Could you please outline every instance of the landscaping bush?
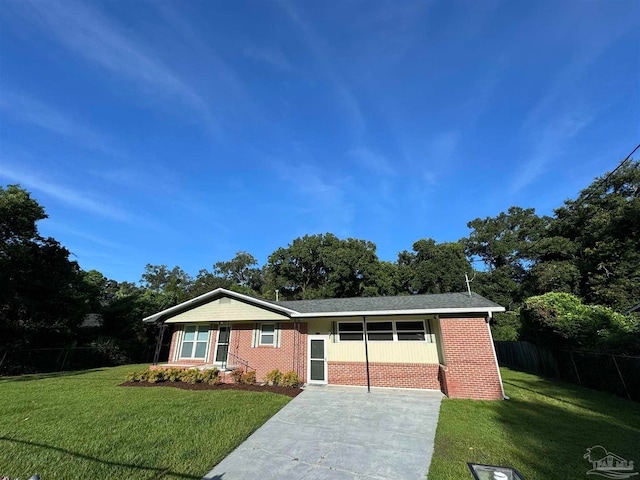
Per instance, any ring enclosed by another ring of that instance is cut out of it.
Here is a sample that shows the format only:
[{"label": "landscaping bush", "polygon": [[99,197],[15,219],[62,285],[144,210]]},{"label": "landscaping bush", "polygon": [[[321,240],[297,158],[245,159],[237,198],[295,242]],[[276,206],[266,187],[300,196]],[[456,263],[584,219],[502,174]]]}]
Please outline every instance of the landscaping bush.
[{"label": "landscaping bush", "polygon": [[202,378],[199,370],[195,369],[190,369],[182,371],[181,380],[186,383],[193,384],[200,383],[202,380]]},{"label": "landscaping bush", "polygon": [[147,381],[150,383],[156,383],[165,381],[165,374],[164,370],[158,369],[160,370],[152,370],[148,371]]},{"label": "landscaping bush", "polygon": [[141,371],[135,372],[130,372],[126,375],[125,380],[125,381],[130,382],[138,382],[147,381],[148,379],[149,374],[149,370],[145,370]]},{"label": "landscaping bush", "polygon": [[237,368],[231,372],[230,375],[236,384],[237,383],[242,383],[243,370],[241,368]]},{"label": "landscaping bush", "polygon": [[256,383],[256,373],[255,371],[252,371],[241,374],[240,383],[244,384],[251,385]]},{"label": "landscaping bush", "polygon": [[274,369],[268,373],[263,377],[263,381],[268,384],[275,386],[279,385],[281,381],[282,376],[281,372],[277,369]]},{"label": "landscaping bush", "polygon": [[282,375],[280,383],[281,386],[294,387],[299,386],[302,382],[300,378],[295,371],[288,371]]},{"label": "landscaping bush", "polygon": [[165,370],[165,380],[172,382],[178,382],[182,380],[182,375],[186,370],[183,368],[170,368]]},{"label": "landscaping bush", "polygon": [[220,380],[218,368],[213,367],[215,368],[207,369],[200,372],[200,380],[204,383],[215,385],[221,383],[221,378]]}]

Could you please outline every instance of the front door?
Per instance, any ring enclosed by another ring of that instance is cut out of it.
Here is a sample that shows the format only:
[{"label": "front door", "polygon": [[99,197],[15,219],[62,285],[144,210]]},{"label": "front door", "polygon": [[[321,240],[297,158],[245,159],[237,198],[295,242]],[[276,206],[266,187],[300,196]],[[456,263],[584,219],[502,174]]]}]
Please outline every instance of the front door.
[{"label": "front door", "polygon": [[217,345],[216,346],[215,363],[225,366],[228,360],[229,343],[230,333],[230,329],[229,325],[220,325],[218,331]]},{"label": "front door", "polygon": [[309,373],[308,378],[309,383],[323,384],[327,384],[327,362],[326,341],[326,337],[320,336],[309,336]]}]

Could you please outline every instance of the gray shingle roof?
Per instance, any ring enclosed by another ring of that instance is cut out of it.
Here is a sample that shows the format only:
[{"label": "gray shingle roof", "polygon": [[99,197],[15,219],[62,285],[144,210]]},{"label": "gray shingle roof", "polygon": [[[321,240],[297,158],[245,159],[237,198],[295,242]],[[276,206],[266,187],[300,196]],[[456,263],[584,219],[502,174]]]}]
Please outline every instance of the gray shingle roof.
[{"label": "gray shingle roof", "polygon": [[332,313],[343,312],[421,310],[435,309],[466,308],[470,309],[477,308],[481,311],[485,311],[489,308],[501,308],[499,305],[475,293],[470,296],[465,293],[447,293],[443,294],[411,295],[403,296],[367,297],[289,301],[269,302],[301,313]]},{"label": "gray shingle roof", "polygon": [[427,313],[441,314],[454,313],[468,313],[495,312],[504,311],[503,307],[477,294],[455,293],[380,297],[366,297],[275,302],[257,298],[224,289],[219,288],[144,318],[143,321],[148,323],[160,321],[167,317],[196,307],[221,297],[231,297],[243,302],[251,304],[261,308],[274,309],[292,318],[299,318],[319,316],[340,316],[340,314],[359,314],[364,311],[373,316],[378,312]]}]

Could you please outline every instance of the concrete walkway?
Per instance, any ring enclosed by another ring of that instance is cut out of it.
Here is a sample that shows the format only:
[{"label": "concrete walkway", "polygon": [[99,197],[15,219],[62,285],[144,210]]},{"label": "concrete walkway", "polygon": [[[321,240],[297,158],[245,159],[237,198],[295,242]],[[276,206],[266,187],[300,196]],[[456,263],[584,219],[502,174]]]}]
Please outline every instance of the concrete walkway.
[{"label": "concrete walkway", "polygon": [[335,479],[381,479],[424,480],[429,469],[442,394],[438,392],[382,389],[372,389],[372,394],[359,387],[309,386],[304,392],[290,402],[203,478],[207,480],[303,479],[308,480]]}]

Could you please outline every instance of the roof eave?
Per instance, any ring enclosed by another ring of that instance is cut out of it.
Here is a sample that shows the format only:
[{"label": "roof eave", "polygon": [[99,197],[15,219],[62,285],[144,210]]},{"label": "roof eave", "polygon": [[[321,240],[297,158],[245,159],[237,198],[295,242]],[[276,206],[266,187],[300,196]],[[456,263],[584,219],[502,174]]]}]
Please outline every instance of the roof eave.
[{"label": "roof eave", "polygon": [[446,308],[418,309],[392,310],[368,311],[351,311],[295,313],[290,316],[294,318],[336,317],[359,316],[381,316],[404,315],[423,315],[446,314],[464,314],[475,313],[484,314],[505,312],[506,308],[499,306],[494,307],[482,307]]}]

